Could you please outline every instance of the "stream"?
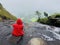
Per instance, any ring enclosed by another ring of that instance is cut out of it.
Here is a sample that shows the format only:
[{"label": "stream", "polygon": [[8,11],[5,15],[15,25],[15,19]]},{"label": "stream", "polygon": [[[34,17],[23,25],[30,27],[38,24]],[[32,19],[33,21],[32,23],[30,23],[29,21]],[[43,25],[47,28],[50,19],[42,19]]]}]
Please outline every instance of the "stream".
[{"label": "stream", "polygon": [[[24,39],[20,41],[18,45],[26,45],[30,39],[36,37],[44,39],[48,44],[49,45],[60,45],[60,28],[58,27],[50,26],[42,24],[36,22],[32,23],[34,22],[27,24],[28,23],[24,23],[24,28],[25,34],[23,38]],[[7,23],[4,24],[3,22],[0,22],[0,45],[15,45],[17,44],[10,43],[9,40],[6,39],[10,39],[9,38],[11,35],[12,29],[13,29],[11,25],[10,26],[10,22],[9,24]],[[7,25],[6,26],[6,24],[7,24]]]}]

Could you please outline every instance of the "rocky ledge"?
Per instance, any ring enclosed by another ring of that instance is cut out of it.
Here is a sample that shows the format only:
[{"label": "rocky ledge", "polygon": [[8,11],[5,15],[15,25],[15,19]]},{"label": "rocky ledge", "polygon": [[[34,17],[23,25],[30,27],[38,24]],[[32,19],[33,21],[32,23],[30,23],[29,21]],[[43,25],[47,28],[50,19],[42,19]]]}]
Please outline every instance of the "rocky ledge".
[{"label": "rocky ledge", "polygon": [[[14,40],[13,42],[9,42],[9,38],[11,37],[12,28],[13,29],[11,25],[12,22],[7,22],[9,21],[5,22],[0,22],[0,45],[29,45],[27,44],[31,41],[28,40],[31,40],[33,38],[39,38],[44,40],[47,44],[48,45],[60,45],[60,28],[52,26],[44,25],[36,22],[32,23],[31,23],[27,24],[29,23],[24,23],[24,28],[25,34],[22,40],[20,40],[18,44],[14,43],[13,44]],[[14,22],[13,21],[13,23],[14,23]],[[18,39],[17,38],[17,40],[18,40]],[[33,40],[33,42],[34,42],[34,41]]]}]

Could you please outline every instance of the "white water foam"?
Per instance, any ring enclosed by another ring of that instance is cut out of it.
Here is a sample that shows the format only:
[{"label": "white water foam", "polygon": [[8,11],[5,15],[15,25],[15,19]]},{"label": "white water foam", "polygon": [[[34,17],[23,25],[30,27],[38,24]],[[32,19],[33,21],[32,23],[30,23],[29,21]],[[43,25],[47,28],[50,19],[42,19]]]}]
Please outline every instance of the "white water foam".
[{"label": "white water foam", "polygon": [[46,35],[42,34],[45,40],[50,41],[54,41],[54,39]]},{"label": "white water foam", "polygon": [[59,40],[60,40],[60,34],[57,33],[53,31],[49,30],[49,31],[53,33],[53,37]]}]

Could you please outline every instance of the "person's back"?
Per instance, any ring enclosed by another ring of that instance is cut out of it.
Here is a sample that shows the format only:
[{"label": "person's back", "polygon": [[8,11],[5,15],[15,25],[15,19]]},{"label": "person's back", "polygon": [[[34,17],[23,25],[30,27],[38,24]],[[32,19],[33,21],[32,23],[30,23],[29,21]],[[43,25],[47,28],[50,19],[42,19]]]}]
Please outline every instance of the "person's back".
[{"label": "person's back", "polygon": [[13,30],[12,35],[17,36],[17,37],[20,36],[24,35],[23,27],[23,23],[21,19],[17,19],[16,24],[13,24]]},{"label": "person's back", "polygon": [[12,35],[9,40],[11,42],[15,43],[19,43],[23,37],[24,33],[23,28],[23,23],[21,19],[17,19],[16,23],[12,25],[13,27]]}]

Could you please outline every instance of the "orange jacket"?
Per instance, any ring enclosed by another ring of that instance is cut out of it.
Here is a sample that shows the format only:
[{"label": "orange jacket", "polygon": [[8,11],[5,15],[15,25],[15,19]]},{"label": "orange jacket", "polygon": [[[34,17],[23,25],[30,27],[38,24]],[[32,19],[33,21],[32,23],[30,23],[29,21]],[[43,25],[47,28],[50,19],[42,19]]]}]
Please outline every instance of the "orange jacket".
[{"label": "orange jacket", "polygon": [[23,23],[21,19],[17,19],[16,23],[14,25],[13,23],[13,28],[12,35],[17,36],[17,37],[20,36],[24,35],[23,27]]}]

